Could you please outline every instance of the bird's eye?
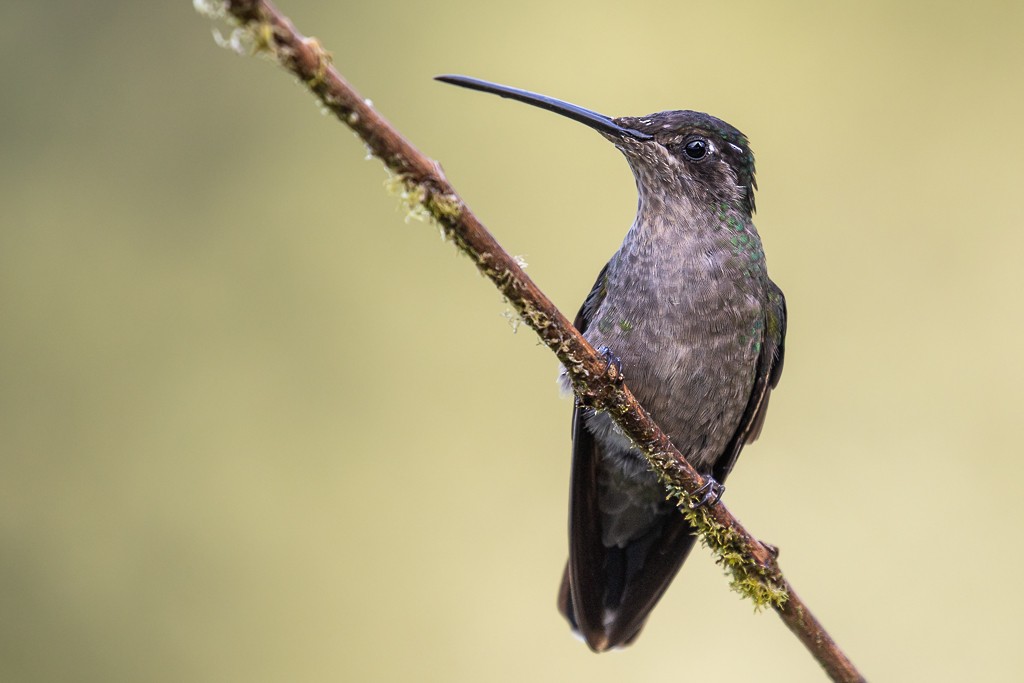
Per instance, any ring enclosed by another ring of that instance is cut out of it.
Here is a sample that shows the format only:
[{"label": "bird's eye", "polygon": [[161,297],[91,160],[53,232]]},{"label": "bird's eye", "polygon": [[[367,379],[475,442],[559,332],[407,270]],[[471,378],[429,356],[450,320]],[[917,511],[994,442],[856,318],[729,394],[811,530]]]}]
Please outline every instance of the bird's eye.
[{"label": "bird's eye", "polygon": [[707,154],[709,150],[709,146],[706,140],[699,138],[691,140],[684,145],[684,152],[689,159],[694,160],[699,160],[704,158]]}]

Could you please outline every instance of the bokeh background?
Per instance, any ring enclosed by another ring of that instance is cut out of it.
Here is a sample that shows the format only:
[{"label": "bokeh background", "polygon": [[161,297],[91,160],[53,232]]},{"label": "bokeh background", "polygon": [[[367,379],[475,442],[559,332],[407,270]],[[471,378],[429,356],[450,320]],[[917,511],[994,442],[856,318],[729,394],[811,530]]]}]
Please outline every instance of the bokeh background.
[{"label": "bokeh background", "polygon": [[[216,48],[209,22],[182,2],[3,3],[0,17],[0,681],[620,681],[624,680],[821,681],[819,668],[772,613],[757,615],[733,593],[706,552],[696,551],[634,648],[597,657],[572,638],[553,606],[565,555],[570,403],[555,388],[556,362],[526,328],[513,335],[497,292],[427,224],[409,222],[361,144],[273,64]],[[538,109],[434,83],[435,73],[464,73],[544,92],[617,116],[688,107],[715,113],[749,134],[759,159],[758,225],[791,314],[786,370],[761,441],[747,451],[729,483],[728,504],[757,535],[781,547],[781,564],[794,584],[868,678],[878,681],[1015,680],[1024,674],[1020,589],[1022,342],[1024,4],[1019,2],[645,3],[319,2],[280,0],[302,31],[319,37],[346,76],[444,169],[479,216],[570,316],[631,222],[636,193],[626,163],[594,132]]]}]

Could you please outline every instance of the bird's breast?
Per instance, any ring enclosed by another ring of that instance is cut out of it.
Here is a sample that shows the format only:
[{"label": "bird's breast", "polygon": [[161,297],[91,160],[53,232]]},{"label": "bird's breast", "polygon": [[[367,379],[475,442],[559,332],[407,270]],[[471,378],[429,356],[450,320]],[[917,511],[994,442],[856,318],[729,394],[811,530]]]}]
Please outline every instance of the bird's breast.
[{"label": "bird's breast", "polygon": [[626,383],[694,466],[709,468],[725,447],[737,427],[751,391],[763,332],[765,287],[763,278],[751,274],[749,256],[731,243],[734,236],[726,233],[699,242],[653,249],[630,249],[627,242],[609,265],[605,296],[585,334],[593,346],[607,346],[620,358]]}]

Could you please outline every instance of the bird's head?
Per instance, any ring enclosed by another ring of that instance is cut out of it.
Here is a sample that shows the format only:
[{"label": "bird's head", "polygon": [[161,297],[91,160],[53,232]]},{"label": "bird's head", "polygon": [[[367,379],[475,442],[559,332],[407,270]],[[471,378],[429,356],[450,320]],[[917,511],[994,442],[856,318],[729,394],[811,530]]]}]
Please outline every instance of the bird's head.
[{"label": "bird's head", "polygon": [[748,215],[754,212],[755,169],[753,156],[745,136],[733,126],[708,114],[685,110],[666,111],[645,116],[612,118],[566,102],[534,93],[463,76],[439,76],[436,80],[510,98],[560,114],[595,129],[619,148],[630,163],[641,195],[685,193],[693,204],[710,206],[724,203]]}]

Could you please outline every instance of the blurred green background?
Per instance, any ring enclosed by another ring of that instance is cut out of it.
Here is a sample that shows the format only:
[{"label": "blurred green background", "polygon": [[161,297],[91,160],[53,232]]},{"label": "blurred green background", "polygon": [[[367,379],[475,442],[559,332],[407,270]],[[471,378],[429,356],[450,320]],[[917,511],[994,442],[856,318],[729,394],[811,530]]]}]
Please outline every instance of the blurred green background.
[{"label": "blurred green background", "polygon": [[[273,64],[216,48],[209,23],[184,2],[4,3],[0,9],[0,312],[0,681],[619,681],[623,680],[820,681],[823,674],[778,619],[736,598],[706,551],[696,551],[634,648],[597,657],[571,637],[553,605],[565,555],[570,403],[555,388],[556,362],[526,328],[512,334],[499,295],[429,224],[406,223],[378,162]],[[570,316],[631,222],[636,193],[625,161],[594,132],[543,111],[434,83],[435,73],[465,73],[557,96],[616,116],[687,107],[715,113],[748,133],[759,159],[758,223],[773,276],[787,293],[791,318],[786,371],[760,442],[748,450],[730,481],[727,503],[759,537],[780,546],[782,566],[802,595],[871,680],[1012,680],[1024,673],[1020,592],[1022,338],[1024,7],[1021,2],[689,3],[338,3],[280,0],[302,31],[319,36],[340,69],[387,117],[443,166],[472,208]]]}]

